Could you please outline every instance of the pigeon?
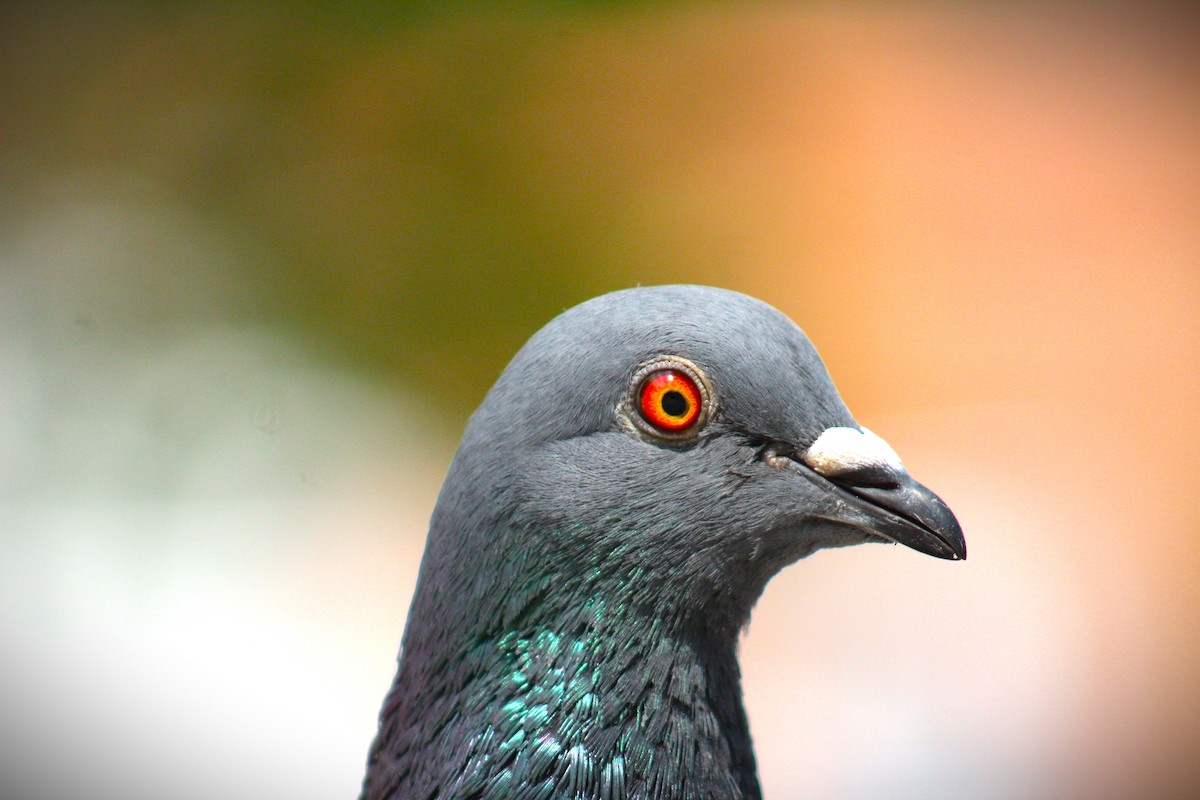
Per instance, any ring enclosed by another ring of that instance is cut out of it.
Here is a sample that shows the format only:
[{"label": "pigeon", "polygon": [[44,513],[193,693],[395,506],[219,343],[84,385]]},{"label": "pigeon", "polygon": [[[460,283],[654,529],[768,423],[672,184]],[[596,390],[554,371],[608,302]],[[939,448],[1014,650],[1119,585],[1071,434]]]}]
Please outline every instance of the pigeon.
[{"label": "pigeon", "polygon": [[717,288],[677,285],[627,289],[600,296],[561,313],[533,336],[509,363],[470,420],[446,476],[432,518],[393,685],[385,698],[362,786],[361,800],[634,800],[746,800],[762,797],[736,660],[739,634],[770,577],[821,548],[890,541],[942,559],[965,559],[964,533],[947,505],[910,475],[885,441],[854,421],[807,336],[784,314],[749,296]]}]

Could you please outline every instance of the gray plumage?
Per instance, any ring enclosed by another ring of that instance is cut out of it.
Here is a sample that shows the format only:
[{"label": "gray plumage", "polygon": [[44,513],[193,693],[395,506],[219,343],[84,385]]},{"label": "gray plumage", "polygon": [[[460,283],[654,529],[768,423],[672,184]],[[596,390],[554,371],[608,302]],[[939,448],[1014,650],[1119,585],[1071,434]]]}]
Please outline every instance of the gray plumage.
[{"label": "gray plumage", "polygon": [[[447,476],[433,518],[396,677],[383,709],[362,793],[365,800],[477,798],[758,798],[760,794],[740,688],[735,642],[767,580],[784,566],[821,548],[893,540],[938,557],[965,558],[962,532],[943,503],[909,477],[888,447],[855,424],[807,337],[779,311],[741,294],[698,286],[663,286],[615,292],[577,306],[548,323],[517,354],[472,417]],[[647,416],[648,381],[664,369],[681,373],[705,412],[679,431],[656,427],[654,413],[671,413],[693,401],[671,397]]]}]

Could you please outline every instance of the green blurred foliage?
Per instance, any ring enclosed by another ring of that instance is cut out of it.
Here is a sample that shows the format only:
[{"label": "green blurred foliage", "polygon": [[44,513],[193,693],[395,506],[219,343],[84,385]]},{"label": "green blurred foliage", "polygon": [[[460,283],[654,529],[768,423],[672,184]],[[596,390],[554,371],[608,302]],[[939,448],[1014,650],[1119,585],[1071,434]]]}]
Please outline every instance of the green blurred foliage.
[{"label": "green blurred foliage", "polygon": [[100,172],[122,191],[162,193],[229,231],[247,255],[237,261],[238,315],[290,330],[318,356],[416,387],[453,417],[467,413],[529,333],[564,308],[608,289],[678,278],[639,212],[631,212],[628,188],[647,163],[613,150],[600,133],[574,141],[555,132],[562,121],[588,131],[590,113],[602,132],[620,98],[593,103],[586,93],[604,85],[603,76],[558,74],[555,55],[572,52],[575,37],[620,3],[517,3],[464,13],[457,3],[300,3],[10,6],[0,14],[0,102],[6,110],[0,157],[1,198],[11,212],[46,190],[49,178],[69,183]]}]

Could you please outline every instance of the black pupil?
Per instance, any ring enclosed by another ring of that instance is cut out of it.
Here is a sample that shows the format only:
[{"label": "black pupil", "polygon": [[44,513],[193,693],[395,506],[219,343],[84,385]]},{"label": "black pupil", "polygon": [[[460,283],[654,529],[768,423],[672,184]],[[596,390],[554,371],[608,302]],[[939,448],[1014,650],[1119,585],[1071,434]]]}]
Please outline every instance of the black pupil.
[{"label": "black pupil", "polygon": [[688,408],[688,403],[685,397],[678,391],[673,390],[667,392],[662,396],[661,405],[663,411],[668,415],[677,417],[684,415]]}]

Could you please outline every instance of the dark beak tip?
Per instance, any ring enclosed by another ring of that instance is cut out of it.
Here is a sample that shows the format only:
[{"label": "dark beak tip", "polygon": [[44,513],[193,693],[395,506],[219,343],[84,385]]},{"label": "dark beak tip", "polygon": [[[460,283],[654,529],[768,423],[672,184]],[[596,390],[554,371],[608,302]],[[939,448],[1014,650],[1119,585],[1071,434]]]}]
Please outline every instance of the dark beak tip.
[{"label": "dark beak tip", "polygon": [[953,532],[953,538],[948,541],[955,557],[954,560],[963,561],[967,560],[967,547],[964,534],[956,519],[954,519],[955,524]]},{"label": "dark beak tip", "polygon": [[966,546],[939,539],[936,543],[929,542],[919,545],[907,542],[898,542],[923,554],[950,561],[966,561]]},{"label": "dark beak tip", "polygon": [[962,561],[966,559],[967,551],[964,534],[954,514],[937,495],[906,474],[891,487],[869,486],[839,483],[840,487],[883,515],[875,518],[876,530],[885,537],[924,554],[947,560]]},{"label": "dark beak tip", "polygon": [[926,529],[936,537],[935,552],[925,551],[932,555],[951,561],[965,561],[967,557],[967,549],[964,535],[952,513],[943,504],[946,514],[941,525],[934,527],[930,526]]},{"label": "dark beak tip", "polygon": [[948,560],[965,561],[967,557],[967,549],[964,534],[951,514],[953,525],[941,531],[938,535],[940,542],[948,552],[942,557]]}]

